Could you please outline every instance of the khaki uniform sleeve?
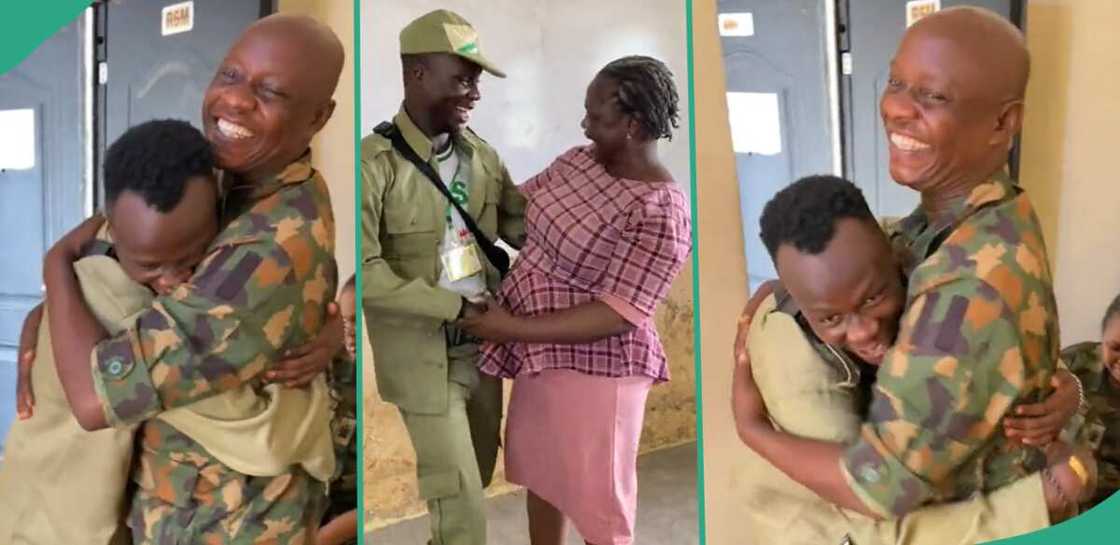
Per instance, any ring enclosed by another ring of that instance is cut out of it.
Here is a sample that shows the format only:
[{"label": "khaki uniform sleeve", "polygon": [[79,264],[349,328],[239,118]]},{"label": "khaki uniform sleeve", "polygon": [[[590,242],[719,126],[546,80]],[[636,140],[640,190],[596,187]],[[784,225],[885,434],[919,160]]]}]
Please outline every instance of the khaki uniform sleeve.
[{"label": "khaki uniform sleeve", "polygon": [[[110,425],[115,427],[141,422],[165,410],[181,406],[234,388],[257,376],[275,359],[291,328],[301,326],[299,301],[303,299],[304,283],[298,280],[290,255],[272,239],[262,237],[256,240],[221,246],[201,264],[191,284],[185,284],[169,295],[156,298],[151,308],[142,313],[131,327],[97,345],[92,356],[93,380]],[[291,305],[275,313],[269,311],[279,301],[292,301]]]},{"label": "khaki uniform sleeve", "polygon": [[879,543],[901,545],[968,545],[1013,537],[1045,528],[1051,525],[1046,507],[1041,474],[1034,474],[984,495],[978,495],[967,500],[923,507],[907,515],[899,521],[877,522],[874,529],[877,534],[876,538],[864,538],[858,535],[853,536],[855,543]]},{"label": "khaki uniform sleeve", "polygon": [[461,307],[461,297],[456,293],[430,284],[421,278],[407,279],[401,278],[383,257],[380,239],[383,211],[383,197],[387,188],[393,179],[393,172],[384,154],[367,159],[363,158],[361,165],[362,190],[361,199],[362,258],[361,263],[362,285],[362,306],[366,313],[386,313],[396,316],[424,318],[446,322],[455,320]]}]

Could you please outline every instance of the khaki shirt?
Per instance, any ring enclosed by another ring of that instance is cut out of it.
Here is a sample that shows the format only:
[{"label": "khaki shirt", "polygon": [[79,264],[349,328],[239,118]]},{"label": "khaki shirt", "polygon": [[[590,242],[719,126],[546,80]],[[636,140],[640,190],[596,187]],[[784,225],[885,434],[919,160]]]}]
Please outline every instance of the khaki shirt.
[{"label": "khaki shirt", "polygon": [[[1041,479],[1037,473],[986,495],[954,503],[922,507],[895,521],[879,521],[835,506],[794,481],[749,449],[745,449],[749,477],[744,511],[751,527],[743,535],[756,543],[779,543],[795,545],[840,544],[846,536],[852,544],[940,545],[967,544],[1021,534],[1046,527],[1049,520],[1042,491]],[[867,396],[867,369],[843,352],[820,341],[798,320],[796,308],[784,293],[769,296],[759,307],[750,327],[748,348],[752,372],[773,423],[781,430],[804,437],[848,444],[857,440]]]},{"label": "khaki shirt", "polygon": [[[455,319],[461,308],[461,296],[437,285],[441,270],[439,247],[445,231],[447,201],[427,177],[393,149],[389,140],[375,133],[364,138],[361,145],[362,301],[376,368],[377,384],[381,397],[407,411],[433,414],[445,411],[448,403],[448,362],[444,326]],[[525,201],[494,149],[468,129],[452,136],[471,172],[467,211],[486,235],[518,248],[525,237],[524,219]],[[408,144],[435,169],[431,143],[403,110],[393,119]],[[501,278],[479,250],[490,290],[495,292]]]}]

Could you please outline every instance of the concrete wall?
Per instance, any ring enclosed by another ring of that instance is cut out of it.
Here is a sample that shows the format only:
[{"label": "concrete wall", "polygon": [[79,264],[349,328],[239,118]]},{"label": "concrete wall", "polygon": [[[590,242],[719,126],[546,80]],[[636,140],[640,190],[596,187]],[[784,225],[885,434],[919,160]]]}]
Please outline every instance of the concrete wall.
[{"label": "concrete wall", "polygon": [[[681,0],[568,1],[525,0],[418,0],[406,3],[364,1],[362,5],[362,98],[361,113],[363,134],[398,111],[402,96],[398,33],[410,20],[433,9],[446,8],[460,13],[479,29],[481,51],[509,75],[503,80],[484,74],[481,85],[482,99],[473,113],[471,126],[498,150],[518,183],[545,167],[558,154],[585,141],[579,126],[586,87],[601,66],[625,54],[648,54],[664,60],[675,73],[681,100],[681,130],[672,142],[663,144],[662,155],[674,175],[688,193],[687,75],[684,4]],[[379,400],[372,375],[377,366],[367,358],[365,368],[365,491],[367,528],[372,529],[399,518],[422,513],[424,508],[417,498],[414,454],[396,408]],[[651,391],[642,443],[643,451],[695,439],[695,386],[693,370],[691,267],[682,273],[655,319],[669,356],[673,381]],[[499,477],[489,493],[500,493],[512,489]]]},{"label": "concrete wall", "polygon": [[[1028,4],[1027,40],[1033,57],[1032,79],[1028,91],[1020,180],[1030,194],[1044,228],[1054,272],[1064,344],[1098,337],[1100,317],[1109,301],[1120,289],[1120,261],[1114,257],[1115,237],[1120,230],[1120,215],[1116,211],[1118,178],[1111,159],[1111,131],[1120,121],[1120,111],[1114,91],[1120,84],[1120,73],[1106,68],[1120,66],[1120,38],[1111,25],[1120,17],[1120,3],[1109,0],[1032,0]],[[731,351],[737,314],[746,299],[744,261],[739,231],[738,191],[723,95],[725,83],[715,22],[715,0],[693,0],[697,140],[700,261],[699,268],[703,364],[704,456],[707,543],[711,545],[743,545],[750,530],[742,525],[742,492],[750,477],[737,461],[743,447],[736,438],[729,410]]]},{"label": "concrete wall", "polygon": [[716,22],[716,0],[693,0],[693,50],[697,168],[697,232],[699,253],[699,308],[701,324],[703,447],[706,541],[710,545],[743,545],[747,543],[740,494],[750,476],[738,462],[743,448],[734,430],[730,409],[731,354],[737,316],[747,297],[747,280],[741,224],[739,187],[732,150],[725,97],[726,83]]},{"label": "concrete wall", "polygon": [[354,272],[356,251],[355,242],[355,212],[354,77],[354,57],[353,6],[348,2],[340,2],[336,0],[280,0],[277,7],[280,12],[305,14],[316,18],[328,25],[338,36],[346,51],[346,59],[335,95],[336,107],[331,119],[312,142],[313,165],[322,172],[328,183],[336,224],[336,257],[339,266],[340,284]]},{"label": "concrete wall", "polygon": [[1120,36],[1112,23],[1120,18],[1120,3],[1110,0],[1031,0],[1028,4],[1027,36],[1033,64],[1028,92],[1020,180],[1031,196],[1044,227],[1054,273],[1063,345],[1099,338],[1100,320],[1107,305],[1120,290],[1120,259],[1116,259],[1117,235],[1120,231],[1120,192],[1112,133],[1120,120],[1116,89],[1120,89]]}]

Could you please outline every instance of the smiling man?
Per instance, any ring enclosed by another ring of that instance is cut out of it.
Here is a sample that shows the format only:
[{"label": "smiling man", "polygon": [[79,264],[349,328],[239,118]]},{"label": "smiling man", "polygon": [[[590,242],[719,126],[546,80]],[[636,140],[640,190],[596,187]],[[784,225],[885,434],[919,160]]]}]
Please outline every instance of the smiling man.
[{"label": "smiling man", "polygon": [[[1003,486],[1042,468],[1046,459],[1040,451],[1005,434],[1006,420],[1021,404],[1038,402],[1048,388],[1058,361],[1057,313],[1041,230],[1027,195],[1004,173],[1008,149],[1021,127],[1029,58],[1021,32],[996,14],[977,8],[952,8],[924,18],[907,30],[892,62],[879,107],[890,144],[890,171],[896,182],[921,192],[921,206],[895,227],[891,238],[904,256],[909,282],[897,340],[886,350],[859,439],[849,444],[807,440],[776,432],[759,410],[737,410],[740,434],[751,447],[792,478],[837,505],[876,517],[900,517],[927,503],[956,500]],[[826,327],[830,317],[824,313],[816,318]],[[785,463],[797,452],[800,465]]]},{"label": "smiling man", "polygon": [[[476,303],[496,290],[501,275],[485,255],[465,219],[434,184],[441,183],[489,240],[499,238],[518,247],[524,237],[524,201],[495,151],[466,126],[479,96],[480,72],[505,77],[480,53],[477,33],[467,21],[452,12],[438,9],[411,22],[399,34],[405,98],[392,124],[382,124],[361,144],[362,195],[362,304],[373,351],[379,394],[399,408],[416,452],[420,496],[428,502],[434,545],[485,545],[486,531],[482,490],[492,476],[498,449],[502,401],[500,380],[478,374],[478,342],[453,325],[457,319],[480,311]],[[420,164],[437,173],[438,181],[427,178]]]},{"label": "smiling man", "polygon": [[[204,129],[221,172],[220,231],[187,283],[168,290],[153,286],[160,295],[123,331],[110,335],[90,312],[75,278],[73,264],[96,231],[97,219],[89,220],[59,241],[49,250],[44,267],[50,330],[69,333],[52,337],[57,374],[78,424],[88,430],[141,424],[132,479],[136,486],[129,517],[133,543],[300,543],[310,541],[325,502],[325,483],[334,467],[329,440],[329,411],[324,404],[268,402],[280,395],[313,397],[321,376],[307,389],[276,390],[263,384],[285,352],[313,339],[323,327],[338,277],[334,257],[334,224],[326,182],[310,164],[308,145],[334,112],[333,92],[343,65],[343,48],[330,29],[310,18],[274,15],[252,24],[233,44],[207,89],[202,112]],[[277,432],[267,423],[298,424],[299,433]],[[169,280],[182,280],[181,268],[173,267]],[[259,414],[260,418],[244,420],[246,414]],[[325,455],[317,454],[325,437]]]},{"label": "smiling man", "polygon": [[[764,208],[761,223],[762,239],[773,257],[782,284],[769,295],[762,288],[751,299],[760,302],[751,322],[748,340],[749,365],[736,366],[736,406],[765,404],[767,415],[781,431],[807,438],[848,443],[857,441],[876,375],[887,347],[894,343],[905,300],[905,283],[889,244],[858,188],[849,182],[827,175],[801,179],[779,192]],[[939,506],[925,506],[906,515],[901,521],[883,522],[835,507],[786,477],[760,455],[748,452],[744,461],[751,477],[745,512],[751,521],[751,533],[756,539],[794,544],[841,543],[846,535],[852,544],[964,544],[1006,537],[1045,527],[1074,506],[1067,499],[1082,493],[1072,469],[1061,458],[1049,468],[987,494]],[[1066,372],[1056,394],[1037,406],[1045,415],[1032,420],[1037,435],[1052,437],[1060,431],[1079,406],[1078,388]],[[805,464],[794,452],[789,464]],[[757,384],[757,393],[747,386]]]}]

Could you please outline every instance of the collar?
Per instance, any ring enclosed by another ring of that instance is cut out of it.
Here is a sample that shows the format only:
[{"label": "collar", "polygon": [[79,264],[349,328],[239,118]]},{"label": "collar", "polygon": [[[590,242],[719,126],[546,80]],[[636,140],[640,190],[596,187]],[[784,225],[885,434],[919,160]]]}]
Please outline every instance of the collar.
[{"label": "collar", "polygon": [[952,203],[947,213],[934,223],[920,205],[900,223],[900,233],[910,238],[906,243],[915,264],[922,262],[938,249],[943,241],[962,223],[983,208],[1015,198],[1022,190],[1013,182],[1008,174],[1001,170],[973,188],[968,195]]},{"label": "collar", "polygon": [[249,180],[233,174],[228,171],[219,171],[219,185],[223,190],[224,195],[246,192],[249,201],[256,201],[277,192],[284,186],[301,183],[314,176],[314,170],[311,165],[311,153],[309,148],[298,158],[283,169],[277,175],[267,176],[258,180]]},{"label": "collar", "polygon": [[[424,162],[431,162],[434,151],[432,141],[417,126],[406,111],[402,102],[400,110],[394,118],[393,122],[401,133],[405,141]],[[472,143],[462,135],[467,129],[463,131],[451,134],[451,141],[454,148],[464,153],[469,157],[474,155]]]}]

